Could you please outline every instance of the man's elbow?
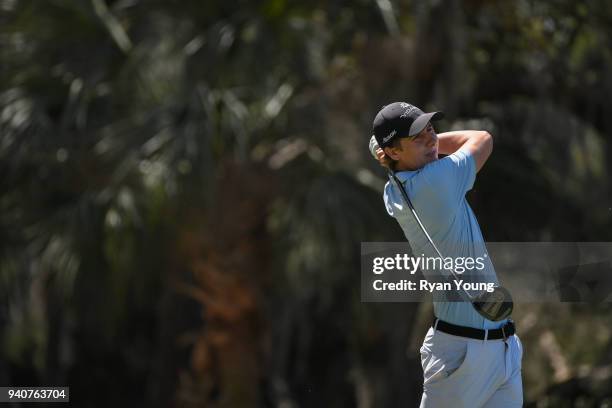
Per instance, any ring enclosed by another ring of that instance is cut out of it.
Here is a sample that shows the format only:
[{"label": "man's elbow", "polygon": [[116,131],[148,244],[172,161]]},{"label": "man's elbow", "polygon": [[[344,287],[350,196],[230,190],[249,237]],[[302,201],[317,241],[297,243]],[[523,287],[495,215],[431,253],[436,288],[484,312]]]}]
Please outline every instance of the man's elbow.
[{"label": "man's elbow", "polygon": [[489,132],[485,130],[481,130],[479,133],[479,135],[484,141],[492,143],[493,139],[493,137]]},{"label": "man's elbow", "polygon": [[493,136],[487,131],[484,130],[480,132],[480,136],[482,140],[483,145],[490,155],[493,149]]},{"label": "man's elbow", "polygon": [[481,169],[489,157],[492,151],[493,141],[493,137],[489,132],[485,131],[479,131],[475,135],[472,153],[475,161],[477,172]]}]

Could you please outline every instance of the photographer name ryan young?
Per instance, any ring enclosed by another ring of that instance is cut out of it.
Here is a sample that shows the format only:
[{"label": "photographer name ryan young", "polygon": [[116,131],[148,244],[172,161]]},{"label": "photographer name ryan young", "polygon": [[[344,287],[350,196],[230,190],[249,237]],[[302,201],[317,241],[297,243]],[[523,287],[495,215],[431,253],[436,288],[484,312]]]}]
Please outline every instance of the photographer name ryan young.
[{"label": "photographer name ryan young", "polygon": [[453,290],[480,291],[485,291],[490,293],[494,291],[494,283],[488,282],[464,282],[463,280],[453,279],[454,289],[450,282],[429,282],[424,279],[419,280],[418,286],[416,282],[404,279],[397,282],[385,282],[380,279],[373,281],[373,288],[377,291],[427,291],[431,293],[435,291],[441,291],[445,292]]}]

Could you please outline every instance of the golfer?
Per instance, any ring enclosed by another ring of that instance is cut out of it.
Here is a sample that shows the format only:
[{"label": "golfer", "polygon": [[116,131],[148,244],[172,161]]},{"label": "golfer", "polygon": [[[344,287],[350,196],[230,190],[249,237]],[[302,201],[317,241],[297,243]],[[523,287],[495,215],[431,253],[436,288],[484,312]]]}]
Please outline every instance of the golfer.
[{"label": "golfer", "polygon": [[[370,149],[382,165],[391,169],[402,184],[424,227],[445,257],[473,257],[484,256],[484,270],[478,271],[478,279],[484,278],[497,283],[495,271],[488,255],[478,222],[465,197],[474,184],[476,173],[481,170],[492,151],[493,141],[489,132],[468,130],[437,134],[431,122],[443,117],[441,112],[425,113],[413,105],[403,102],[395,102],[383,107],[374,118]],[[434,295],[434,319],[420,350],[424,378],[423,393],[420,406],[424,408],[490,407],[494,408],[521,407],[523,399],[521,375],[522,346],[511,320],[491,321],[480,315],[469,301],[446,301],[445,295]],[[409,241],[414,254],[436,256],[429,242],[402,198],[399,189],[390,182],[384,188],[384,200],[387,212],[397,220]],[[461,279],[476,280],[476,274],[466,270]],[[447,155],[439,160],[438,154]]]}]

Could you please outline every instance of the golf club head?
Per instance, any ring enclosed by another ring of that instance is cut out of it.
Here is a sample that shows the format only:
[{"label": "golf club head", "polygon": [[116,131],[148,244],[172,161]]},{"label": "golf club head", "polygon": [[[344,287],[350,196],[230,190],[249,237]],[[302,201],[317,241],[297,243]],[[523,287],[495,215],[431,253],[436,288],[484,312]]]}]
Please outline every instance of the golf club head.
[{"label": "golf club head", "polygon": [[513,302],[512,297],[509,291],[503,287],[497,285],[492,292],[484,292],[477,296],[472,302],[473,306],[478,313],[487,319],[493,321],[500,321],[510,316],[513,309]]}]

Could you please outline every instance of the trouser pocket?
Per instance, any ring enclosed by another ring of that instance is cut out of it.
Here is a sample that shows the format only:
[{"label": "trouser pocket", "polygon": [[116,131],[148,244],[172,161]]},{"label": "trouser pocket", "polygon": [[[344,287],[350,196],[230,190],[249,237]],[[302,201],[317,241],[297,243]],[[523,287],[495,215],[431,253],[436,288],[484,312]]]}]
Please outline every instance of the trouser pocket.
[{"label": "trouser pocket", "polygon": [[420,351],[422,365],[424,376],[424,386],[430,386],[439,385],[450,381],[461,376],[470,367],[470,351],[473,347],[471,342],[455,336],[451,336],[437,331],[433,336],[427,336]]}]

